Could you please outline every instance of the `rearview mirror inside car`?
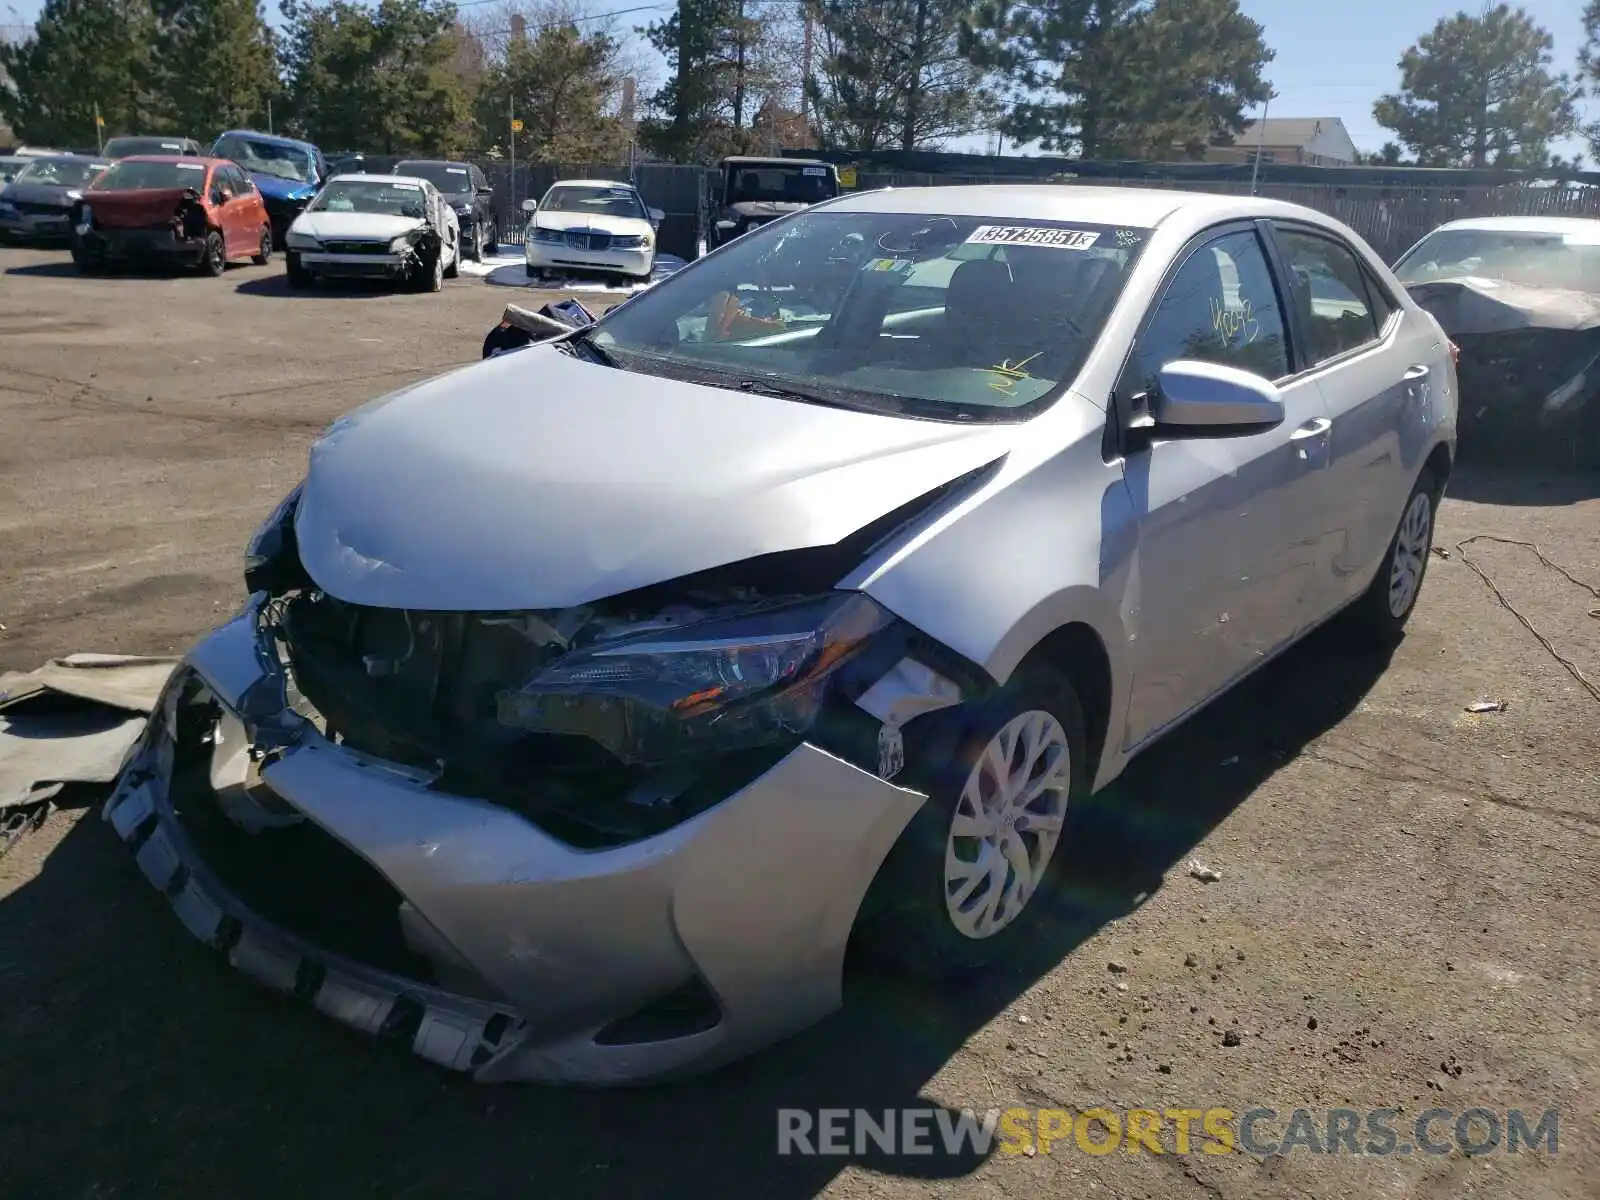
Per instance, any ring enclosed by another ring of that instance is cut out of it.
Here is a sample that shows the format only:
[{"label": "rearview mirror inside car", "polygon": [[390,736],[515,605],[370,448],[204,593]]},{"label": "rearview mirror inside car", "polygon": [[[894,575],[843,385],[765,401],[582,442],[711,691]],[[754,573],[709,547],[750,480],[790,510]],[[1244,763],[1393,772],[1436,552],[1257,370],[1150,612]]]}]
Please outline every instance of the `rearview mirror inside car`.
[{"label": "rearview mirror inside car", "polygon": [[523,201],[521,205],[522,211],[531,213],[537,211],[538,205],[538,201],[531,198]]},{"label": "rearview mirror inside car", "polygon": [[1191,429],[1201,434],[1255,433],[1280,424],[1285,418],[1284,404],[1276,386],[1264,377],[1238,368],[1196,360],[1174,360],[1161,368],[1157,388],[1150,401],[1150,416],[1162,431]]}]

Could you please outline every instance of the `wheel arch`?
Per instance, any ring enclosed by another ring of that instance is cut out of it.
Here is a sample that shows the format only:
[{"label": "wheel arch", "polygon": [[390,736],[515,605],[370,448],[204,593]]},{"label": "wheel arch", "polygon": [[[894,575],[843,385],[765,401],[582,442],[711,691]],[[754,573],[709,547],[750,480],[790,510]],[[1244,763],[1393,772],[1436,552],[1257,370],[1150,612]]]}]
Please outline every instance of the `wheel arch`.
[{"label": "wheel arch", "polygon": [[1115,689],[1111,658],[1099,633],[1089,623],[1074,620],[1054,629],[1028,651],[1017,667],[1018,673],[1034,667],[1043,667],[1064,677],[1072,686],[1082,710],[1087,759],[1085,777],[1092,783],[1098,780],[1111,727]]}]

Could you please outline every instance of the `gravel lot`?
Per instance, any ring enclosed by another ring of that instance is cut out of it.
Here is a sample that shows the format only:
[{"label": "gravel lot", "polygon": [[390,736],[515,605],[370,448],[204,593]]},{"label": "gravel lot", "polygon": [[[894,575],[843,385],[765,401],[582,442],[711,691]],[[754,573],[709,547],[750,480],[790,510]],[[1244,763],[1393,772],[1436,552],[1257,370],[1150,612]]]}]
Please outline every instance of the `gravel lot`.
[{"label": "gravel lot", "polygon": [[[1329,635],[1315,637],[1144,757],[1117,787],[1081,867],[1083,914],[1062,918],[1035,958],[980,989],[940,996],[857,971],[846,1012],[793,1042],[705,1079],[672,1088],[604,1094],[473,1086],[265,993],[195,946],[89,810],[65,808],[0,862],[0,1154],[7,1195],[652,1196],[675,1193],[768,1196],[1440,1197],[1593,1197],[1600,1172],[1595,1100],[1600,1071],[1595,965],[1600,942],[1600,706],[1469,569],[1455,545],[1476,534],[1533,542],[1582,580],[1600,582],[1600,479],[1461,476],[1453,482],[1419,613],[1393,659],[1354,658]],[[287,294],[280,267],[233,269],[223,278],[79,280],[60,254],[11,249],[0,252],[0,670],[78,650],[176,654],[238,604],[240,553],[252,528],[299,476],[310,440],[339,412],[409,381],[469,362],[509,293],[463,277],[439,295]],[[1561,1109],[1559,1153],[1388,1156],[1083,1154],[1068,1141],[1033,1157],[778,1158],[776,1108],[1011,1107],[1400,1108],[1400,1128],[1426,1108]],[[1600,680],[1600,601],[1518,547],[1484,541],[1466,547],[1514,606],[1587,676]],[[1222,872],[1210,885],[1187,875],[1195,857]],[[1503,698],[1507,710],[1474,716],[1465,705]]]}]

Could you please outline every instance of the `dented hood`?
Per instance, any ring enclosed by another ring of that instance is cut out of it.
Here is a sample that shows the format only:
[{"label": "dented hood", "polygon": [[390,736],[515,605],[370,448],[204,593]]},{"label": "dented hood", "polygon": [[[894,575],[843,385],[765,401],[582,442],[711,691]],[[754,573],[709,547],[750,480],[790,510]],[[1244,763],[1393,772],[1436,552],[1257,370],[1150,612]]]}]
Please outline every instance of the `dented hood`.
[{"label": "dented hood", "polygon": [[1468,276],[1410,284],[1407,290],[1420,306],[1432,313],[1448,336],[1484,335],[1525,329],[1584,330],[1600,326],[1600,294],[1561,288],[1533,287],[1497,279]]},{"label": "dented hood", "polygon": [[571,606],[757,555],[830,544],[929,491],[1002,456],[1017,427],[953,425],[849,411],[664,379],[583,362],[550,347],[535,347],[482,362],[375,402],[337,423],[315,444],[295,526],[303,564],[319,588],[351,604],[441,611],[544,609]]}]

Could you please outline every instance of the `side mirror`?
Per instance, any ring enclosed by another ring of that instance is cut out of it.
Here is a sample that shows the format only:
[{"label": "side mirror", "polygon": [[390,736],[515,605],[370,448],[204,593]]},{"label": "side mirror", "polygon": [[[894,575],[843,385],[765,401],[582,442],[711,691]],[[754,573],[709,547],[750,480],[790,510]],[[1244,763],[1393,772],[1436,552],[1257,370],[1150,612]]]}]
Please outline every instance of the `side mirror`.
[{"label": "side mirror", "polygon": [[1262,376],[1237,368],[1202,361],[1182,359],[1167,363],[1159,372],[1157,393],[1151,398],[1151,416],[1156,427],[1164,432],[1189,430],[1217,435],[1256,433],[1280,424],[1285,419],[1285,407],[1277,387]]},{"label": "side mirror", "polygon": [[665,214],[663,210],[659,208],[652,207],[648,209],[648,215],[652,224],[657,226],[664,220]]},{"label": "side mirror", "polygon": [[530,198],[524,200],[521,205],[522,212],[533,213],[537,211],[538,207],[538,201],[534,199]]},{"label": "side mirror", "polygon": [[213,203],[225,203],[234,198],[232,189],[224,185],[215,189],[213,193]]},{"label": "side mirror", "polygon": [[729,219],[723,219],[716,222],[716,229],[723,231],[730,231],[737,228],[737,222]]},{"label": "side mirror", "polygon": [[491,196],[494,190],[490,185],[484,185],[476,188],[476,195],[484,197]]}]

